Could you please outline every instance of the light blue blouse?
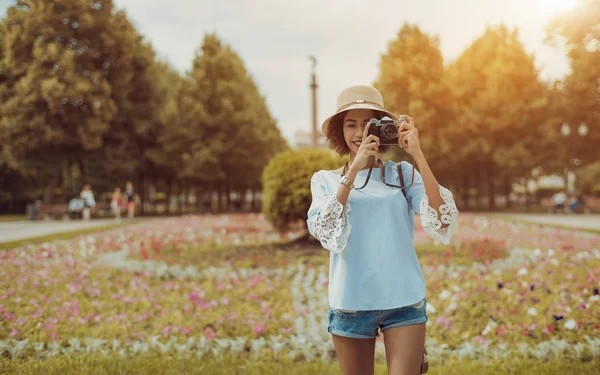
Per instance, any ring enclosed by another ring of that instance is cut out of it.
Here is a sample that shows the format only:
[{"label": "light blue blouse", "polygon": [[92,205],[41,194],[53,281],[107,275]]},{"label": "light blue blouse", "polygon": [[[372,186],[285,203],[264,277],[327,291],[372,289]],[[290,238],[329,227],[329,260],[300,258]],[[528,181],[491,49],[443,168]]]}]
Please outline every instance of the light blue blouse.
[{"label": "light blue blouse", "polygon": [[[374,168],[367,186],[363,190],[351,190],[345,208],[337,201],[336,196],[342,175],[332,171],[321,170],[313,175],[311,181],[312,202],[308,211],[307,225],[310,232],[330,253],[329,282],[328,295],[330,308],[350,310],[380,310],[396,308],[415,304],[425,298],[426,290],[424,278],[414,248],[414,212],[420,215],[423,229],[437,241],[448,244],[458,220],[458,212],[451,192],[440,185],[440,193],[445,203],[439,208],[442,217],[429,205],[422,178],[415,168],[414,185],[407,190],[407,200],[400,189],[387,186],[381,181],[381,168]],[[386,183],[400,185],[396,162],[388,161],[385,165]],[[410,185],[412,166],[409,162],[400,162],[405,184]],[[357,188],[364,184],[369,169],[358,172],[354,182]],[[441,229],[442,222],[450,225]]]}]

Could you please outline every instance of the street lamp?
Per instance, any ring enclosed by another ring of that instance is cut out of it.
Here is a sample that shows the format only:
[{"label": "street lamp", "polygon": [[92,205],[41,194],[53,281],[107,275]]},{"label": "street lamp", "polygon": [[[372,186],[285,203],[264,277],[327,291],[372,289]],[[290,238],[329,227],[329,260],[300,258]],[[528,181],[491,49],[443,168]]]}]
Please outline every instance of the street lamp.
[{"label": "street lamp", "polygon": [[[569,152],[574,149],[576,138],[571,136],[571,126],[567,122],[563,122],[561,128],[561,134],[567,138]],[[577,129],[577,132],[580,137],[586,137],[589,131],[588,125],[584,122],[581,122]],[[573,172],[573,180],[572,189],[569,189],[569,182],[568,184],[569,175],[571,172],[571,168],[567,167],[565,178],[565,182],[568,191],[573,192],[575,185],[575,177]],[[570,164],[576,167],[581,164],[581,159],[574,157],[570,157]]]}]

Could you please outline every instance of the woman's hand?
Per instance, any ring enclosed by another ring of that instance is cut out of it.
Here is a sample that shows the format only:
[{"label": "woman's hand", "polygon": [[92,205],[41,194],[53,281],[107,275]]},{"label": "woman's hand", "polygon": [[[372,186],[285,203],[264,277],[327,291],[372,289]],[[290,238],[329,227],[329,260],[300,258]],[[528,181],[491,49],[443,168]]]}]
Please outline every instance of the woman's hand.
[{"label": "woman's hand", "polygon": [[420,144],[419,140],[418,129],[414,125],[414,121],[412,117],[405,115],[399,117],[404,118],[404,122],[400,126],[398,130],[398,142],[399,146],[405,150],[409,154],[414,157],[416,155],[421,152]]},{"label": "woman's hand", "polygon": [[354,158],[350,167],[350,168],[357,172],[369,166],[369,163],[374,157],[375,161],[379,160],[379,150],[380,138],[372,134],[368,136],[368,130],[371,124],[367,124],[363,132],[362,141],[357,153]]}]

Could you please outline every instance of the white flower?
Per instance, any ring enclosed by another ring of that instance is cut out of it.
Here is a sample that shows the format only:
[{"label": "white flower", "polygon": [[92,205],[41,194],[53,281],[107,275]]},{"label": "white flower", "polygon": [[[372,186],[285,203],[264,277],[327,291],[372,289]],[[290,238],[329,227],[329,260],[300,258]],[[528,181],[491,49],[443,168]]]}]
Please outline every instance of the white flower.
[{"label": "white flower", "polygon": [[555,255],[555,251],[553,249],[549,249],[548,251],[548,255],[551,256]]},{"label": "white flower", "polygon": [[533,253],[536,257],[539,256],[543,255],[542,254],[542,251],[538,248],[536,248]]},{"label": "white flower", "polygon": [[600,295],[594,295],[590,297],[589,300],[592,301],[599,301],[600,299]]},{"label": "white flower", "polygon": [[439,298],[442,299],[446,299],[450,297],[451,295],[450,291],[444,290],[440,293]]},{"label": "white flower", "polygon": [[533,316],[537,315],[537,311],[534,307],[530,307],[527,311],[528,314],[532,316]]},{"label": "white flower", "polygon": [[528,270],[526,268],[522,268],[518,271],[518,275],[521,276],[523,276],[528,274]]},{"label": "white flower", "polygon": [[575,320],[573,319],[569,319],[565,324],[565,328],[571,330],[575,329],[577,326],[577,324]]}]

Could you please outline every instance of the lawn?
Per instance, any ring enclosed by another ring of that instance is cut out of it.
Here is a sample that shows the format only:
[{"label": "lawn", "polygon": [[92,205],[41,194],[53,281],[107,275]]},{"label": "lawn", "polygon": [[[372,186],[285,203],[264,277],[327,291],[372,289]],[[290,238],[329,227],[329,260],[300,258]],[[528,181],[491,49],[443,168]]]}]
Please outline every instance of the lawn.
[{"label": "lawn", "polygon": [[[37,244],[26,244],[0,251],[0,373],[86,373],[339,373],[332,343],[326,328],[328,252],[311,241],[294,241],[297,233],[276,234],[260,214],[189,216],[165,219]],[[592,233],[491,219],[465,214],[450,246],[433,243],[419,227],[414,238],[428,286],[427,348],[430,355],[432,374],[475,373],[498,374],[598,374],[597,362],[600,358],[600,238]],[[377,373],[385,373],[385,353],[381,339],[376,346]]]}]

